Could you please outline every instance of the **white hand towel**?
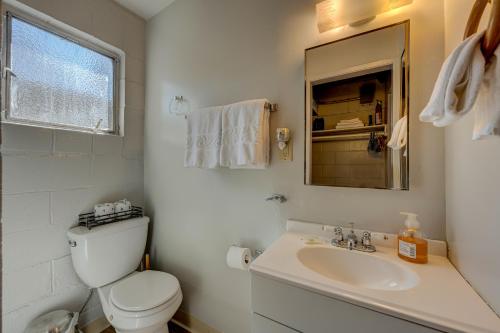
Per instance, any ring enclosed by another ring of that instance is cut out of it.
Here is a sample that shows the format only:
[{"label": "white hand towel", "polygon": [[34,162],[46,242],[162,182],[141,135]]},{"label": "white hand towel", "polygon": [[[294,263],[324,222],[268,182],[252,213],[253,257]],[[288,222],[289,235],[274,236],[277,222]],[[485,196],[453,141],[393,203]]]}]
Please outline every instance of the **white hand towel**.
[{"label": "white hand towel", "polygon": [[240,168],[255,169],[264,169],[268,167],[269,163],[269,147],[270,143],[269,132],[269,110],[264,107],[268,100],[261,99],[241,102],[225,106],[222,115],[222,135],[220,155],[220,165],[226,167],[236,169]]},{"label": "white hand towel", "polygon": [[485,62],[480,49],[480,42],[485,31],[475,34],[464,40],[450,55],[446,60],[442,67],[429,102],[420,115],[420,120],[424,122],[433,122],[434,125],[440,127],[446,126],[452,123],[472,109],[479,91],[484,72],[484,64]]},{"label": "white hand towel", "polygon": [[395,125],[392,134],[390,141],[387,144],[387,146],[394,150],[401,150],[407,143],[407,117],[405,114],[405,116],[398,120]]},{"label": "white hand towel", "polygon": [[498,63],[500,56],[500,51],[498,47],[486,66],[486,70],[480,91],[474,108],[475,112],[475,122],[473,132],[473,139],[476,140],[483,138],[490,135],[500,135],[500,66]]},{"label": "white hand towel", "polygon": [[188,114],[187,119],[187,138],[184,165],[186,167],[209,168],[207,169],[218,168],[220,165],[219,160],[220,156],[222,121],[222,115],[223,107],[211,107],[194,111]]}]

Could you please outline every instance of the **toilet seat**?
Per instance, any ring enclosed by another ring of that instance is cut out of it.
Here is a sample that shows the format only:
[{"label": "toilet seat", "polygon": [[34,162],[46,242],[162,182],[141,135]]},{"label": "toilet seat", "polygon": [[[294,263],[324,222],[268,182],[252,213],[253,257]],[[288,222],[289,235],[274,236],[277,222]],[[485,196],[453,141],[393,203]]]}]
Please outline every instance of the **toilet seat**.
[{"label": "toilet seat", "polygon": [[173,275],[163,272],[149,270],[134,274],[120,281],[111,288],[109,298],[110,302],[118,309],[124,312],[148,312],[159,307],[163,308],[163,305],[173,299],[180,291],[180,286],[178,280]]},{"label": "toilet seat", "polygon": [[171,313],[170,316],[172,316],[177,310],[182,300],[182,294],[180,289],[171,300],[161,305],[151,309],[140,311],[127,311],[123,310],[117,307],[110,299],[108,305],[109,313],[113,315],[114,318],[121,318],[125,320],[141,320],[156,316],[161,313]]},{"label": "toilet seat", "polygon": [[[144,272],[134,272],[124,278],[123,279],[97,289],[104,313],[111,325],[115,328],[117,332],[134,332],[149,333],[156,332],[160,329],[163,333],[166,324],[173,316],[178,309],[181,303],[183,298],[181,289],[177,279],[169,274],[156,271],[146,271]],[[111,296],[111,291],[116,286],[120,286],[124,281],[128,281],[126,285],[137,288],[136,293],[141,290],[161,292],[162,297],[159,297],[153,302],[142,301],[140,297],[138,302],[125,303],[121,296],[128,295],[126,290],[124,295],[121,288],[116,288],[113,293],[113,300]],[[159,302],[159,299],[167,299],[164,303],[152,308],[139,311],[130,311],[124,310],[115,304],[116,301],[121,306],[131,308],[146,308]],[[153,287],[149,289],[143,287],[145,283],[155,279],[165,282],[171,281],[173,284],[161,283],[159,287]],[[138,275],[143,275],[138,279],[128,280]],[[175,279],[175,281],[165,276],[166,274]],[[172,289],[166,287],[168,284]],[[169,293],[172,297],[168,298]],[[154,276],[151,280],[152,274]],[[163,277],[157,277],[163,275]]]}]

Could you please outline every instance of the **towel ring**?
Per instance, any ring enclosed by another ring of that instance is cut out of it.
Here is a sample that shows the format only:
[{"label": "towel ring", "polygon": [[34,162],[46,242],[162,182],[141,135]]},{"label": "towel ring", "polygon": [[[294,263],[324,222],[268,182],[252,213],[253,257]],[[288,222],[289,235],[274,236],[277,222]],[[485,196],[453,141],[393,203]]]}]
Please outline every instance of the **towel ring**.
[{"label": "towel ring", "polygon": [[477,30],[482,16],[486,6],[489,1],[492,5],[491,12],[487,28],[481,44],[481,50],[486,60],[488,60],[494,53],[500,42],[500,0],[476,0],[471,11],[464,33],[464,39],[474,34]]},{"label": "towel ring", "polygon": [[183,115],[187,118],[187,115],[190,111],[190,105],[188,100],[183,96],[173,96],[170,101],[169,106],[169,113],[175,115]]}]

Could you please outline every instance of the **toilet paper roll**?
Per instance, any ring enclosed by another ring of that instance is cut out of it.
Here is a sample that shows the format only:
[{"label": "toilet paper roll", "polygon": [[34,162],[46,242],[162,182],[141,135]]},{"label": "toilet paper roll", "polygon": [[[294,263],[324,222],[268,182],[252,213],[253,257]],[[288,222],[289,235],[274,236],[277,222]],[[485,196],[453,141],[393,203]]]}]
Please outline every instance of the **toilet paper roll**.
[{"label": "toilet paper roll", "polygon": [[101,204],[96,204],[94,207],[94,214],[95,218],[100,218],[104,216],[105,217],[110,217],[109,214],[113,214],[114,212],[114,204],[112,203],[105,203]]},{"label": "toilet paper roll", "polygon": [[129,218],[130,216],[130,211],[132,208],[131,202],[126,199],[122,199],[114,203],[114,211],[116,214],[117,218],[124,219]]},{"label": "toilet paper roll", "polygon": [[248,270],[252,260],[251,251],[247,248],[243,248],[235,246],[231,246],[227,252],[226,261],[228,266],[232,268],[243,270]]}]

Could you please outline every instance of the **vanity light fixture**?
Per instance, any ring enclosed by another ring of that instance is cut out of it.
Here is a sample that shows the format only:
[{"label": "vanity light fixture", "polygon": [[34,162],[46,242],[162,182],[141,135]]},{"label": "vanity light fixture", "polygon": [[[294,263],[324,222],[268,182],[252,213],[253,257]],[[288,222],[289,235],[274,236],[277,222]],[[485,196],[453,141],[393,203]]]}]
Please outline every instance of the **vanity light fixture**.
[{"label": "vanity light fixture", "polygon": [[350,0],[325,0],[317,3],[316,6],[317,22],[319,30],[322,33],[337,27],[343,26],[348,24],[352,26],[363,24],[373,19],[377,15],[406,5],[411,4],[414,0],[358,0],[354,1]]}]

